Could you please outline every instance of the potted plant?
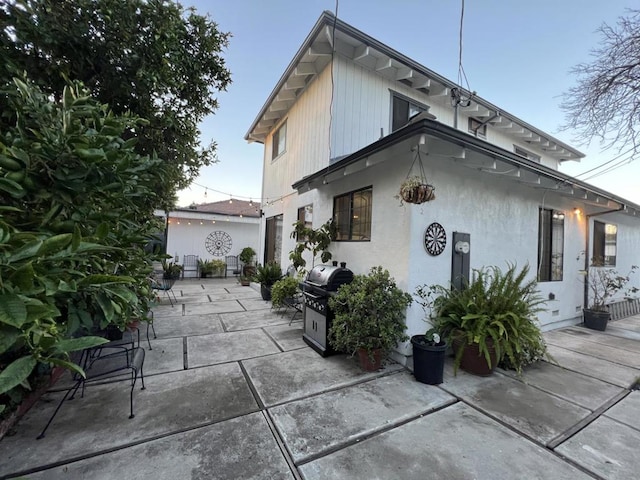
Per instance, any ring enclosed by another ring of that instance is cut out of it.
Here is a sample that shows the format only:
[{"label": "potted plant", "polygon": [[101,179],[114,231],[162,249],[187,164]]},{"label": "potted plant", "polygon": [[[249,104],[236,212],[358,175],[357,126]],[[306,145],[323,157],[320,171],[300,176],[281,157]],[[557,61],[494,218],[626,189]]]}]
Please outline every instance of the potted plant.
[{"label": "potted plant", "polygon": [[241,275],[239,279],[241,285],[244,286],[250,286],[251,279],[247,276]]},{"label": "potted plant", "polygon": [[410,176],[401,183],[399,195],[401,201],[408,203],[419,204],[436,199],[435,198],[435,187],[429,184],[427,184],[424,178],[420,176]]},{"label": "potted plant", "polygon": [[424,334],[411,336],[411,343],[413,347],[413,372],[416,380],[422,383],[433,385],[437,385],[443,383],[443,374],[446,350],[447,346],[445,341],[441,340],[440,336],[435,329],[431,328]]},{"label": "potted plant", "polygon": [[212,274],[214,270],[213,264],[208,260],[198,259],[198,267],[200,274],[200,278],[206,278],[207,276]]},{"label": "potted plant", "polygon": [[182,265],[172,262],[168,262],[165,260],[162,261],[163,274],[163,278],[168,279],[176,279],[180,278],[180,276],[182,269]]},{"label": "potted plant", "polygon": [[[610,314],[607,308],[607,302],[626,286],[630,279],[630,275],[634,273],[638,266],[632,266],[630,272],[625,276],[620,274],[614,269],[601,266],[601,262],[593,261],[588,273],[587,281],[591,295],[589,307],[583,309],[583,319],[585,327],[604,332],[610,318]],[[634,293],[639,290],[635,287],[628,289],[628,293]]]},{"label": "potted plant", "polygon": [[282,271],[280,265],[274,262],[270,262],[264,265],[258,265],[256,273],[253,278],[255,282],[261,283],[261,295],[263,300],[267,301],[271,300],[271,288],[282,276]]},{"label": "potted plant", "polygon": [[546,346],[537,323],[536,314],[542,310],[541,306],[545,301],[538,293],[535,280],[526,280],[529,270],[528,264],[518,273],[515,265],[510,265],[506,273],[496,266],[475,270],[471,281],[466,283],[462,289],[444,287],[439,285],[432,287],[432,291],[439,296],[433,301],[434,328],[448,344],[452,345],[455,354],[454,373],[460,368],[477,375],[490,375],[501,360],[505,367],[515,369],[519,375],[523,366],[546,355]]},{"label": "potted plant", "polygon": [[412,296],[398,288],[387,270],[378,265],[372,268],[368,275],[355,275],[351,283],[342,285],[334,296],[330,297],[329,304],[335,315],[329,334],[329,342],[336,349],[353,355],[358,353],[361,366],[366,370],[372,371],[381,368],[382,361],[399,342],[407,340],[405,320],[405,311],[412,301]]},{"label": "potted plant", "polygon": [[294,230],[290,233],[290,238],[295,239],[297,243],[294,248],[289,254],[289,258],[297,271],[303,274],[306,266],[306,261],[303,257],[303,253],[307,251],[311,253],[312,261],[312,267],[319,253],[321,262],[327,263],[331,260],[332,254],[327,250],[331,242],[337,238],[337,226],[331,218],[317,229],[306,226],[303,221],[299,221],[293,224]]},{"label": "potted plant", "polygon": [[239,255],[239,259],[243,265],[242,269],[244,277],[250,277],[255,274],[256,269],[253,263],[253,260],[256,254],[255,250],[250,247],[245,247]]},{"label": "potted plant", "polygon": [[274,283],[271,288],[271,299],[273,307],[280,307],[289,305],[289,306],[293,305],[295,296],[298,292],[298,288],[299,280],[294,277],[289,276],[285,276]]}]

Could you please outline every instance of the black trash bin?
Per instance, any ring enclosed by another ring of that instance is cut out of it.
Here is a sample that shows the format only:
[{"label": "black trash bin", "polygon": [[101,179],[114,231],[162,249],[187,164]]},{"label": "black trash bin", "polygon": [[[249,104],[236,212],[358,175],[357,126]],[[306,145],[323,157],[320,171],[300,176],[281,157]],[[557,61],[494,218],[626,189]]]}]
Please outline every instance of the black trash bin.
[{"label": "black trash bin", "polygon": [[411,338],[411,342],[413,346],[413,355],[414,375],[417,381],[427,384],[436,385],[443,383],[443,375],[446,347],[445,341],[435,345],[427,345],[424,339],[425,335],[416,335]]}]

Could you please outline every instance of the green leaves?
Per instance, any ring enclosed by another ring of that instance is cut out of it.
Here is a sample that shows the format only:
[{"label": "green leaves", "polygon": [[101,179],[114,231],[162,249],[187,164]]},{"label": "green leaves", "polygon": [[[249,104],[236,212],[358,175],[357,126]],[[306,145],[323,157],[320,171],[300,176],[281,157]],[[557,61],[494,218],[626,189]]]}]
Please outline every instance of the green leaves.
[{"label": "green leaves", "polygon": [[19,385],[26,380],[36,366],[37,362],[36,358],[29,356],[25,356],[14,361],[5,368],[0,374],[0,394],[5,392]]},{"label": "green leaves", "polygon": [[0,322],[12,326],[19,328],[22,326],[27,319],[27,309],[23,300],[17,294],[8,293],[0,295]]}]

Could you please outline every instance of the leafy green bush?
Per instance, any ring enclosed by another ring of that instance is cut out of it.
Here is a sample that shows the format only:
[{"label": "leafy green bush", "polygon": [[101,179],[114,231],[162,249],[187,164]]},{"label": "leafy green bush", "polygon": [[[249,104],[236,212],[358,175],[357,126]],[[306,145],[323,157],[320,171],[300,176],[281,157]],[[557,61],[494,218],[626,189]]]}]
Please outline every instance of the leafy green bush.
[{"label": "leafy green bush", "polygon": [[[497,266],[474,270],[472,279],[463,289],[447,288],[439,285],[418,289],[418,295],[424,300],[430,295],[438,295],[432,302],[435,327],[450,346],[455,338],[460,339],[468,345],[478,344],[480,352],[491,368],[490,350],[486,340],[492,339],[498,360],[505,367],[512,368],[521,373],[522,367],[541,358],[546,352],[546,346],[537,322],[536,314],[543,310],[540,306],[546,302],[538,293],[535,280],[526,280],[529,270],[528,264],[518,273],[514,264],[505,273]],[[462,348],[457,353],[454,365],[455,372],[461,363]]]},{"label": "leafy green bush", "polygon": [[351,283],[340,286],[336,294],[328,299],[335,316],[329,334],[329,341],[335,349],[353,354],[362,347],[369,353],[379,348],[386,354],[401,341],[407,340],[405,320],[406,309],[412,303],[412,296],[397,287],[394,279],[390,277],[389,272],[378,266],[371,269],[368,275],[355,275]]},{"label": "leafy green bush", "polygon": [[132,317],[145,318],[152,296],[148,280],[152,259],[143,247],[162,226],[153,214],[157,198],[153,187],[164,175],[161,159],[138,156],[133,149],[137,119],[112,115],[107,108],[91,99],[78,83],[65,88],[59,103],[24,81],[15,78],[11,84],[0,85],[0,290],[0,404],[6,404],[16,388],[30,389],[28,379],[38,364],[53,364],[79,371],[69,360],[69,352],[102,343],[104,339],[85,335],[99,332],[111,324],[123,330]]},{"label": "leafy green bush", "polygon": [[275,262],[270,262],[264,265],[258,265],[256,273],[254,277],[253,276],[253,281],[259,283],[268,287],[273,285],[276,282],[282,277],[282,270],[279,264]]},{"label": "leafy green bush", "polygon": [[271,299],[273,307],[280,307],[285,305],[285,301],[287,298],[291,298],[295,296],[297,292],[299,280],[294,277],[286,276],[275,282],[271,288]]}]

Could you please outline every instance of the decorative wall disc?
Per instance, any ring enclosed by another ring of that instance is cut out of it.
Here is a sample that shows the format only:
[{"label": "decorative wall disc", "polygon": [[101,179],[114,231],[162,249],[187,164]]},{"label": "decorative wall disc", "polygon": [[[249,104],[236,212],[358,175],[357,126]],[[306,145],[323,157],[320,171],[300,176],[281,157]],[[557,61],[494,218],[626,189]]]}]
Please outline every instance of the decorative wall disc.
[{"label": "decorative wall disc", "polygon": [[222,256],[227,255],[231,251],[232,243],[232,239],[226,232],[222,231],[215,231],[210,233],[207,237],[205,241],[205,245],[208,252],[214,256]]},{"label": "decorative wall disc", "polygon": [[425,248],[430,255],[436,256],[442,253],[446,245],[446,233],[444,228],[438,223],[434,222],[427,227],[424,237],[424,244]]}]

